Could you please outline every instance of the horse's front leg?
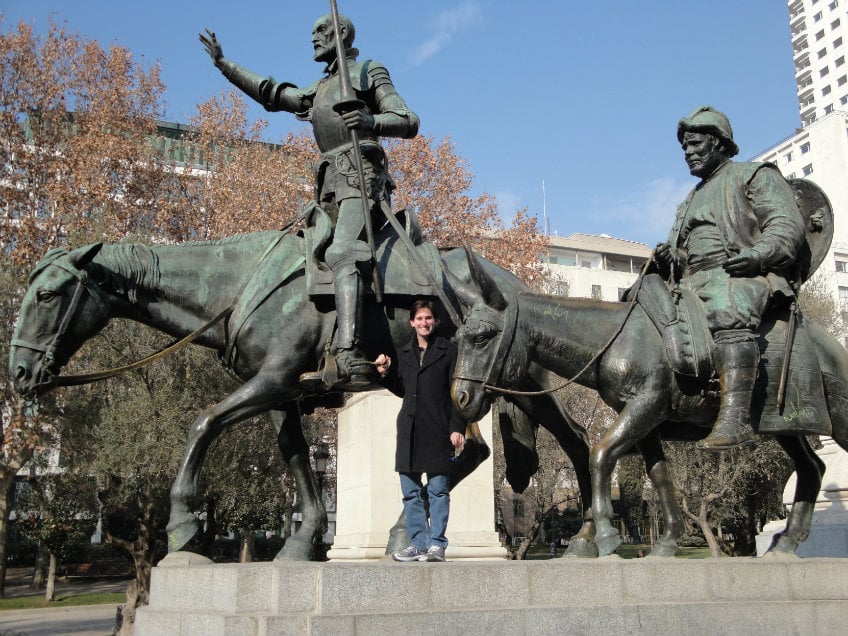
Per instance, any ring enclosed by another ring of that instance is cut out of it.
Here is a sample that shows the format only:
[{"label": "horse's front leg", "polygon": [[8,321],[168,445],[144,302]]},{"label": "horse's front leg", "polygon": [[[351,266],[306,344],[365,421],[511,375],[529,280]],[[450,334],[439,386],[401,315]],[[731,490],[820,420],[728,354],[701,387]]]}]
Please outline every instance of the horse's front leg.
[{"label": "horse's front leg", "polygon": [[309,447],[304,437],[301,422],[301,415],[297,402],[291,402],[282,410],[276,410],[269,413],[277,434],[277,441],[284,460],[294,478],[302,515],[302,521],[299,530],[287,538],[284,546],[275,557],[275,561],[290,560],[309,560],[316,557],[316,548],[322,543],[324,534],[328,527],[327,515],[320,488],[310,462]]},{"label": "horse's front leg", "polygon": [[651,423],[656,421],[657,410],[654,401],[633,399],[625,405],[612,425],[601,440],[593,447],[590,457],[590,466],[593,492],[592,509],[596,527],[595,540],[600,557],[614,553],[622,543],[619,531],[612,525],[613,511],[611,491],[612,477],[617,461],[623,456],[653,428]]},{"label": "horse's front leg", "polygon": [[792,508],[787,518],[785,530],[775,535],[764,557],[773,558],[794,555],[799,544],[808,538],[814,512],[815,503],[819,493],[825,466],[821,459],[814,453],[804,436],[777,436],[777,440],[795,464],[797,480]]},{"label": "horse's front leg", "polygon": [[515,405],[521,410],[512,414],[512,419],[516,420],[520,417],[526,418],[542,425],[553,435],[571,462],[574,469],[583,504],[583,523],[577,534],[570,538],[564,557],[577,557],[592,558],[598,556],[598,550],[595,544],[596,529],[591,509],[592,491],[588,437],[585,430],[570,417],[559,400],[551,394],[538,396],[514,398]]},{"label": "horse's front leg", "polygon": [[668,463],[664,453],[658,431],[654,429],[637,445],[645,461],[647,473],[658,496],[663,517],[664,532],[656,541],[649,556],[656,557],[673,557],[678,550],[677,539],[685,532],[685,526]]},{"label": "horse's front leg", "polygon": [[270,378],[255,376],[220,402],[204,410],[190,426],[186,447],[171,492],[171,511],[167,527],[169,552],[183,550],[198,533],[198,521],[191,507],[197,495],[199,477],[204,458],[212,442],[230,425],[267,411],[273,402],[279,401],[279,385]]}]

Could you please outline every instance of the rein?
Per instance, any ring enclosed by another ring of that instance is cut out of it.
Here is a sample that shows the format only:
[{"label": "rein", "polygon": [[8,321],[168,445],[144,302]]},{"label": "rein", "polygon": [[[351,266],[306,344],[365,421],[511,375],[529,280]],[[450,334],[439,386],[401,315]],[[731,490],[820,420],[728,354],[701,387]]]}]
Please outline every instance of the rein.
[{"label": "rein", "polygon": [[[228,307],[200,327],[157,352],[131,363],[116,368],[77,375],[57,376],[50,381],[51,386],[78,386],[110,378],[125,372],[143,367],[185,347],[233,312],[244,290],[253,278],[251,276]],[[61,268],[77,278],[78,283],[71,301],[61,321],[58,331],[47,348],[35,344],[17,340],[12,341],[12,346],[19,346],[45,352],[45,362],[52,363],[59,338],[64,335],[72,319],[81,298],[83,289],[87,290],[91,296],[97,303],[104,315],[108,317],[108,313],[96,293],[91,290],[87,271],[70,268],[58,261],[49,264]],[[299,219],[295,219],[284,227],[276,240],[272,241],[258,260],[253,276],[257,275],[260,265],[281,241]]]},{"label": "rein", "polygon": [[194,331],[157,352],[132,363],[111,369],[77,375],[57,376],[53,382],[53,386],[77,386],[107,379],[128,371],[143,367],[185,347],[232,312],[235,306],[231,305],[209,321]]},{"label": "rein", "polygon": [[[542,396],[558,391],[577,381],[609,348],[621,333],[637,302],[638,292],[630,300],[625,316],[610,338],[574,376],[557,386],[549,389],[534,391],[522,391],[504,388],[483,381],[484,389],[491,392],[515,396]],[[503,337],[499,345],[498,353],[493,360],[492,365],[494,367],[494,360],[500,359],[502,361],[498,377],[502,374],[503,364],[514,340],[515,332],[517,325],[518,306],[516,293],[515,314],[511,319],[511,332],[508,339]],[[653,259],[654,253],[653,251],[640,272],[639,276],[643,277]],[[504,340],[508,340],[508,344],[504,349],[503,344]],[[491,367],[489,376],[491,378]]]}]

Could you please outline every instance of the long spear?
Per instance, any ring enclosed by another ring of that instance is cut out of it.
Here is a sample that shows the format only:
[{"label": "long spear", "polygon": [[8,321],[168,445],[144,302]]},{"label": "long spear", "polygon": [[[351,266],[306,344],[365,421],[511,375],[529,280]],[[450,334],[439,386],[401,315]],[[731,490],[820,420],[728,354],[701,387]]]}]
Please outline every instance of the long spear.
[{"label": "long spear", "polygon": [[[383,304],[382,283],[376,257],[374,237],[370,214],[370,205],[365,183],[364,168],[359,143],[359,137],[356,129],[350,128],[350,135],[353,148],[352,153],[358,178],[367,242],[371,253],[373,286],[377,304]],[[334,105],[334,109],[341,114],[362,108],[366,105],[356,97],[352,87],[348,70],[345,46],[341,36],[341,30],[336,0],[330,0],[337,57],[337,68],[340,80],[341,101]]]}]

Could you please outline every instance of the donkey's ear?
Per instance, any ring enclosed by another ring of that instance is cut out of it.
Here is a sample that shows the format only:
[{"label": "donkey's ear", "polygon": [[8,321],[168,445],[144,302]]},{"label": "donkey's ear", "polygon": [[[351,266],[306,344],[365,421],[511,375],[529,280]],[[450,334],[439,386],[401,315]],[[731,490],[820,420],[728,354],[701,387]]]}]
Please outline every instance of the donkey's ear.
[{"label": "donkey's ear", "polygon": [[82,270],[97,254],[103,246],[103,242],[99,242],[79,248],[71,252],[69,256],[70,262],[78,269]]},{"label": "donkey's ear", "polygon": [[465,245],[466,255],[472,279],[480,290],[486,305],[498,311],[502,311],[506,308],[508,303],[492,277],[485,270],[483,265],[474,253]]},{"label": "donkey's ear", "polygon": [[450,287],[463,309],[463,313],[467,313],[473,306],[477,300],[482,299],[480,292],[472,285],[467,284],[446,267],[444,262],[441,260],[441,267]]}]

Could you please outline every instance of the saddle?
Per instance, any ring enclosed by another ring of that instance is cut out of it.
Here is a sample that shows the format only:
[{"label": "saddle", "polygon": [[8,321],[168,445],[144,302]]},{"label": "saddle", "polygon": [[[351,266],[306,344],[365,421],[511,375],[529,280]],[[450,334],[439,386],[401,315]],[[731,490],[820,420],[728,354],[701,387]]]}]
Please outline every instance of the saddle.
[{"label": "saddle", "polygon": [[[791,351],[784,405],[779,407],[777,397],[789,325],[789,307],[772,308],[764,317],[757,338],[760,354],[758,374],[751,405],[751,423],[759,433],[831,435],[832,426],[824,393],[821,370],[815,348],[803,316],[799,315]],[[689,290],[676,287],[671,290],[657,273],[642,276],[626,294],[630,299],[636,293],[636,300],[662,337],[666,356],[676,374],[694,379],[702,391],[710,392],[716,381],[713,357],[715,347],[700,300]]]},{"label": "saddle", "polygon": [[[406,244],[388,224],[378,230],[374,237],[377,268],[381,276],[384,295],[425,296],[435,296],[436,292],[431,281],[435,281],[444,288],[448,285],[442,272],[440,255],[436,246],[423,240],[421,229],[414,210],[404,209],[395,214],[403,227],[428,271],[422,272],[411,255]],[[306,214],[307,226],[304,232],[306,244],[306,275],[307,291],[311,297],[334,294],[333,273],[323,260],[323,255],[332,238],[332,225],[329,215],[321,207],[314,205]],[[373,290],[368,286],[366,293],[373,294]]]}]

